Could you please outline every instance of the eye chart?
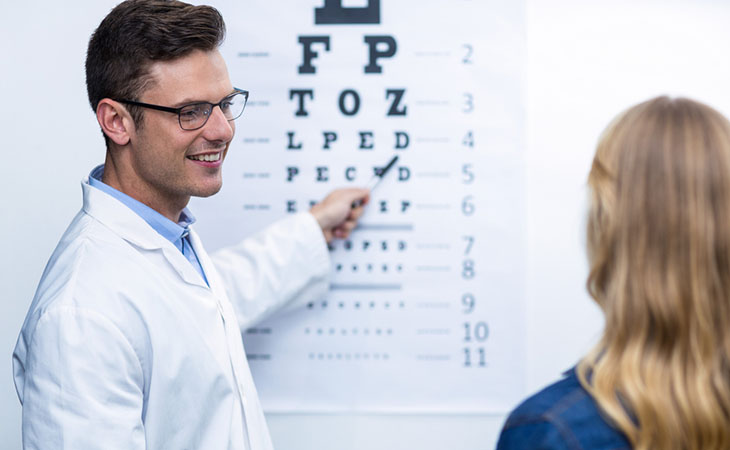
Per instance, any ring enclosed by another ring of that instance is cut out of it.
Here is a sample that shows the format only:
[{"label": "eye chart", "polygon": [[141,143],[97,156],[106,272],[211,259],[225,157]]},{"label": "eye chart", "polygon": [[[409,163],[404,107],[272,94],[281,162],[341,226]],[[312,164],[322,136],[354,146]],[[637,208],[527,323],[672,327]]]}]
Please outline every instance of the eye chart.
[{"label": "eye chart", "polygon": [[474,0],[315,0],[279,2],[254,0],[214,2],[226,18],[229,34],[223,50],[234,86],[252,91],[225,164],[223,192],[209,199],[195,201],[191,207],[198,219],[196,226],[210,250],[235,241],[242,230],[251,233],[288,214],[305,210],[336,187],[365,186],[375,172],[397,154],[398,161],[374,192],[360,224],[348,240],[332,243],[333,270],[329,296],[277,316],[246,331],[243,340],[265,410],[284,412],[415,412],[470,413],[505,412],[524,394],[525,352],[524,300],[525,244],[524,98],[525,18],[523,2]]}]

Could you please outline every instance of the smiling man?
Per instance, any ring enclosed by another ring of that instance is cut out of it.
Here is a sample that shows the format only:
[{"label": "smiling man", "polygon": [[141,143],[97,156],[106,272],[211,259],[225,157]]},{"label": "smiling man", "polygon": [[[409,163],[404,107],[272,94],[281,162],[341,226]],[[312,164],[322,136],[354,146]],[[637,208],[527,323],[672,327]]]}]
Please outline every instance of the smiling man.
[{"label": "smiling man", "polygon": [[233,86],[219,48],[225,33],[224,21],[214,8],[161,0],[129,0],[118,5],[102,22],[90,40],[86,62],[88,97],[106,141],[106,159],[82,183],[83,205],[51,256],[21,331],[13,356],[15,384],[23,409],[23,442],[25,448],[68,449],[272,449],[271,442],[241,340],[241,330],[282,306],[295,301],[306,302],[325,294],[328,287],[329,259],[326,243],[334,237],[347,237],[363,210],[351,207],[352,203],[368,200],[365,189],[337,189],[308,212],[290,217],[237,245],[208,256],[191,226],[195,219],[186,207],[191,196],[209,197],[222,189],[221,169],[235,132],[235,120],[243,113],[249,92]]}]

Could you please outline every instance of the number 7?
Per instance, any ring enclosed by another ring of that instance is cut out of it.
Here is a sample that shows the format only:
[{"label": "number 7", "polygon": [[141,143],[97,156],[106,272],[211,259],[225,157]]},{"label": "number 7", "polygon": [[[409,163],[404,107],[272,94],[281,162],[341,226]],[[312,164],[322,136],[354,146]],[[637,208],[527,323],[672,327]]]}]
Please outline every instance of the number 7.
[{"label": "number 7", "polygon": [[464,254],[467,255],[469,254],[474,243],[474,236],[463,236],[463,239],[467,241],[467,243]]}]

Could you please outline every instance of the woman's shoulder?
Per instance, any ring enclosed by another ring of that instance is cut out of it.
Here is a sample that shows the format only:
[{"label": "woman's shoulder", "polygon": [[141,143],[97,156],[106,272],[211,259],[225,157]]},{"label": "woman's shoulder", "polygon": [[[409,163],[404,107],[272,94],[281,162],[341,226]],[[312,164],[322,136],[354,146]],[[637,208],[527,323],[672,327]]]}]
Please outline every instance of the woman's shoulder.
[{"label": "woman's shoulder", "polygon": [[506,450],[529,448],[534,449],[630,449],[629,443],[620,431],[610,425],[602,415],[594,400],[579,382],[574,368],[565,373],[562,379],[550,385],[522,402],[509,416],[502,431],[497,449]]}]

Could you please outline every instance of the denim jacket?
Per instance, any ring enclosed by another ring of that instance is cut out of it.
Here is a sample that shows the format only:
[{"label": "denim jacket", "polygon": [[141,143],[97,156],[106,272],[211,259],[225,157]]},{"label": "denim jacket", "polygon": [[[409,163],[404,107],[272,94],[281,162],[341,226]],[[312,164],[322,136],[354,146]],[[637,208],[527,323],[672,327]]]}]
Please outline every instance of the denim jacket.
[{"label": "denim jacket", "polygon": [[593,398],[581,385],[574,368],[564,374],[564,378],[527,399],[510,414],[502,430],[497,446],[498,450],[528,449],[533,450],[623,450],[631,448],[627,438],[604,418]]}]

